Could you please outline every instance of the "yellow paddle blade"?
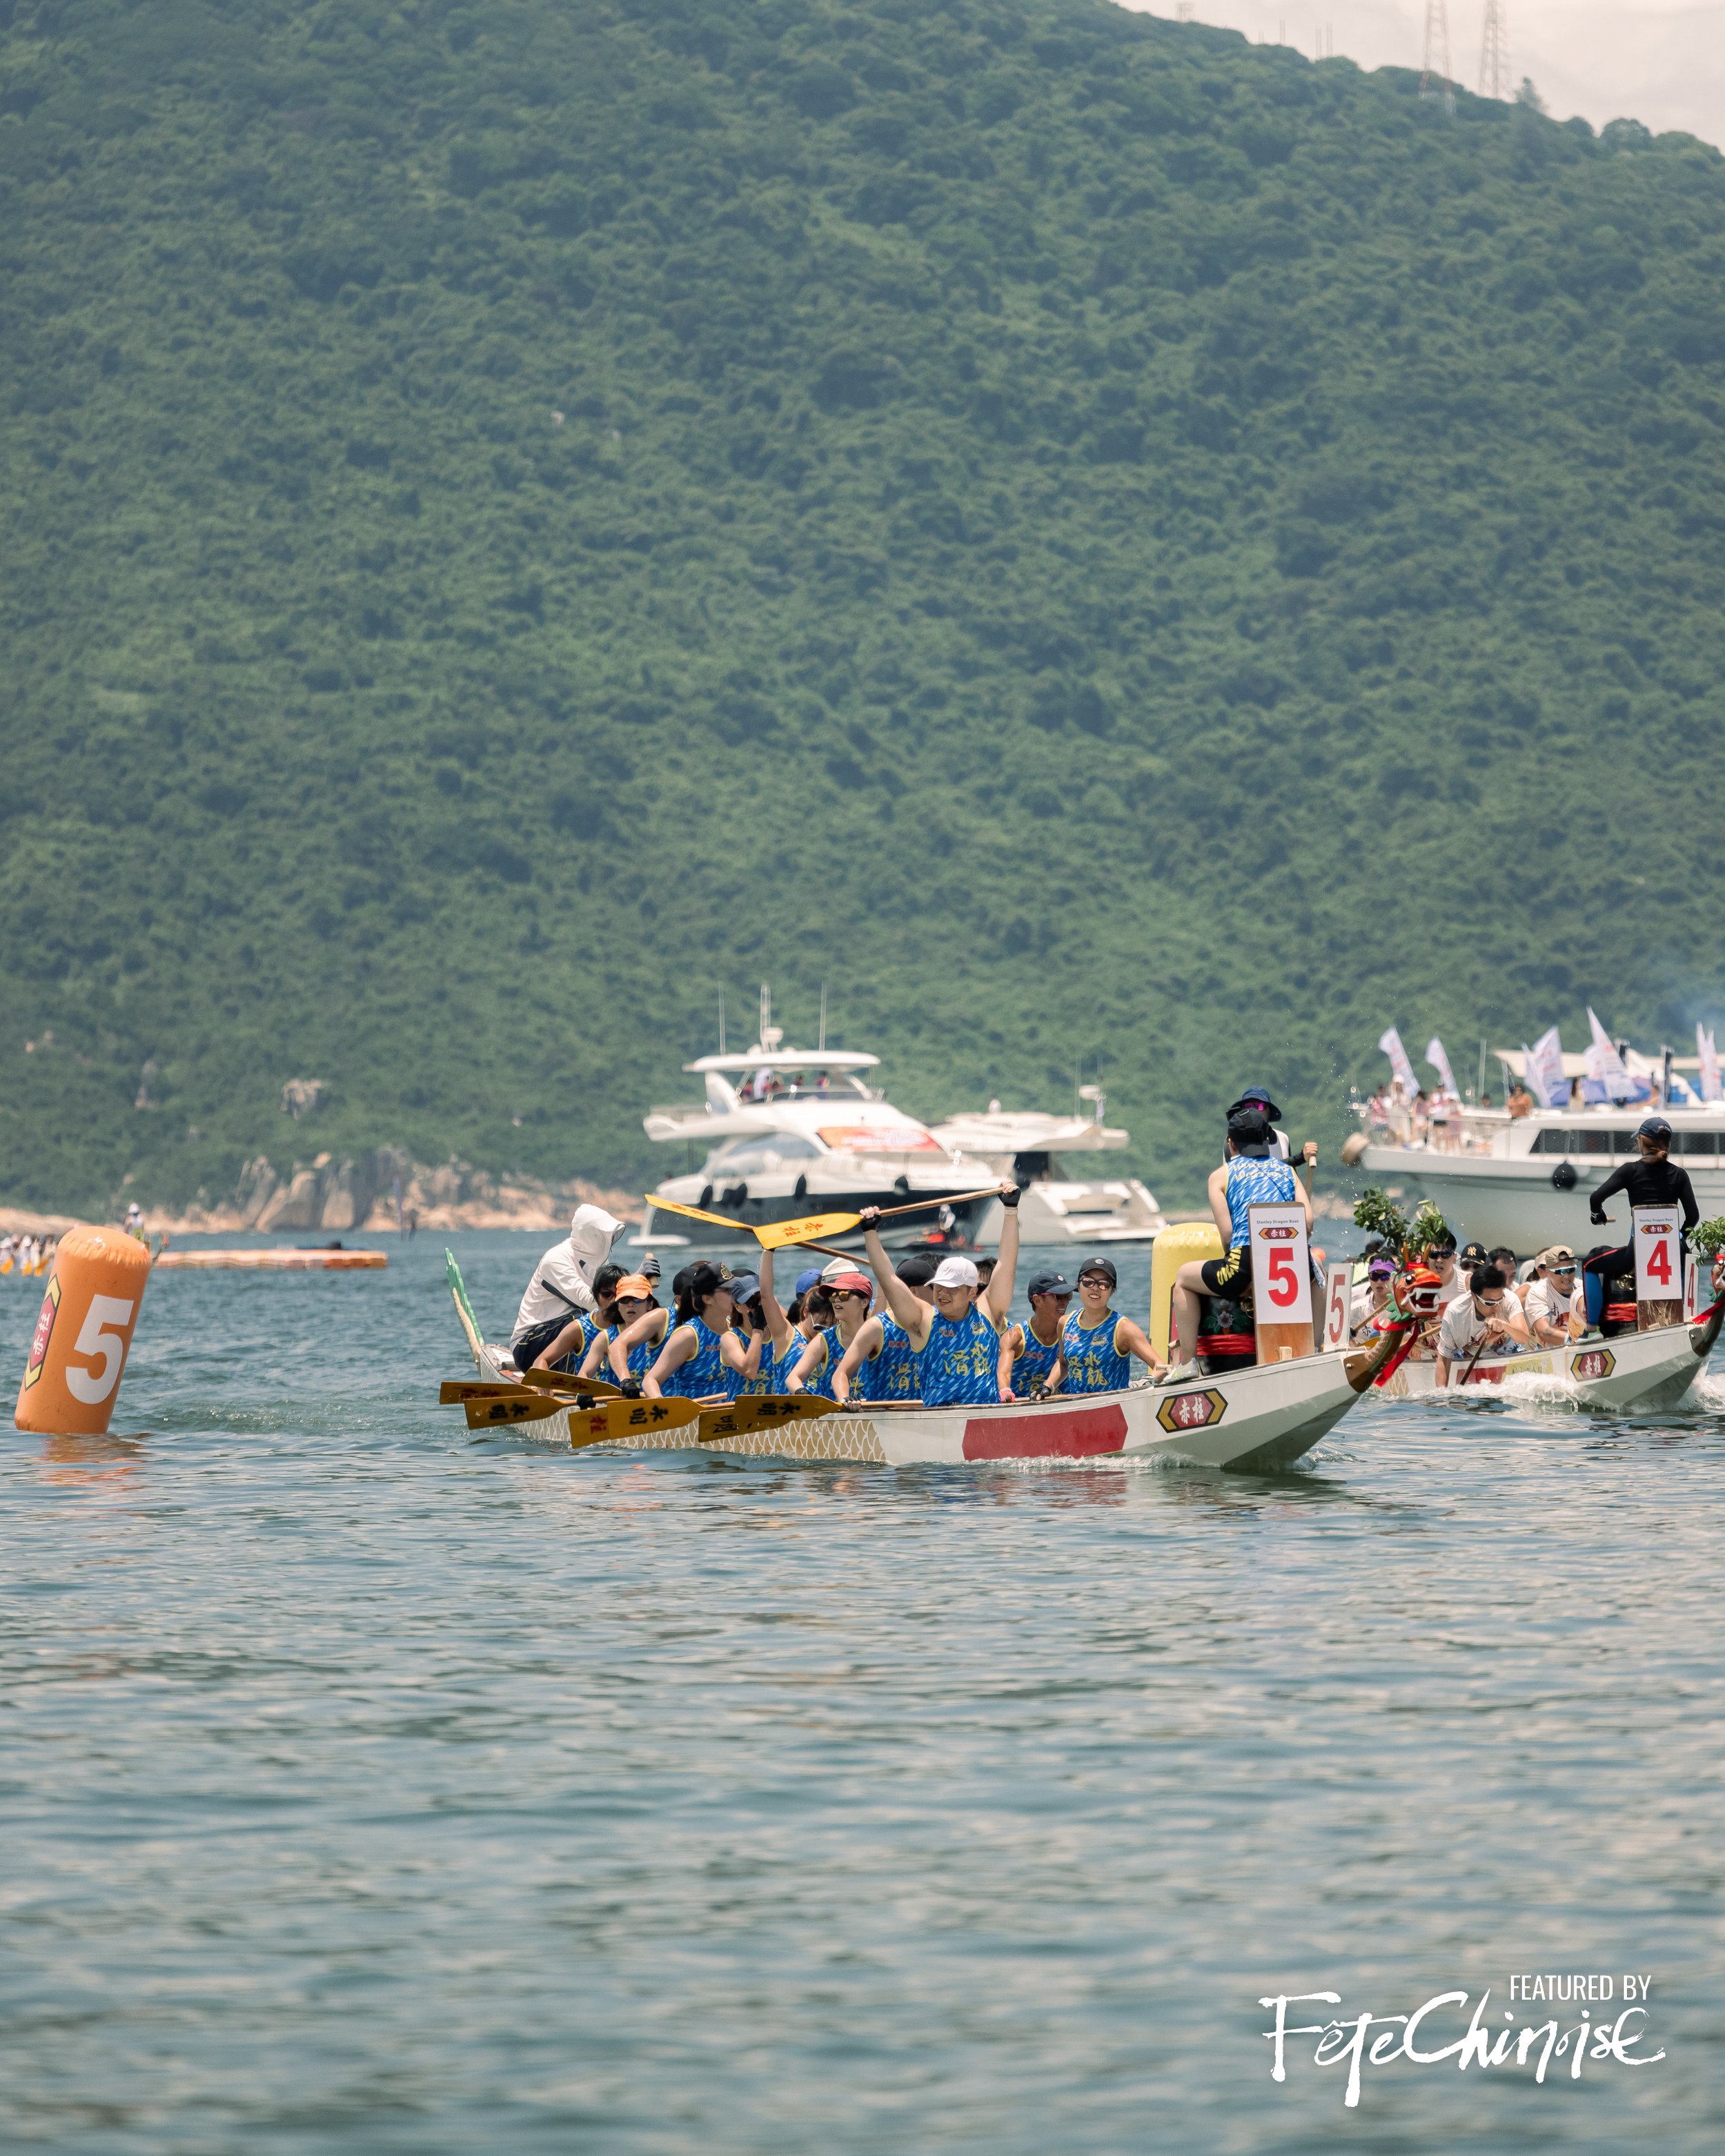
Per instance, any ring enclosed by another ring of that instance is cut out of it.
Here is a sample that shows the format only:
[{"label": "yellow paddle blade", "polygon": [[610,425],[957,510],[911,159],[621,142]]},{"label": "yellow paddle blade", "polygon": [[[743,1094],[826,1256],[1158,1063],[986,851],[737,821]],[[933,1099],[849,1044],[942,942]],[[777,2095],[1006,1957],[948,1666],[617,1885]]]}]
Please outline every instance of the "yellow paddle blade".
[{"label": "yellow paddle blade", "polygon": [[708,1409],[702,1413],[698,1436],[701,1445],[721,1445],[752,1430],[845,1411],[839,1404],[815,1395],[745,1395],[725,1408]]},{"label": "yellow paddle blade", "polygon": [[462,1404],[471,1399],[505,1396],[530,1397],[529,1389],[511,1381],[445,1380],[440,1385],[439,1403],[443,1404]]},{"label": "yellow paddle blade", "polygon": [[644,1201],[653,1207],[735,1231],[749,1232],[745,1224],[725,1216],[649,1194]]},{"label": "yellow paddle blade", "polygon": [[578,1392],[605,1397],[619,1396],[621,1389],[614,1380],[585,1377],[578,1378],[567,1371],[530,1368],[521,1373],[521,1380],[525,1386],[541,1391],[559,1392],[567,1394]]},{"label": "yellow paddle blade", "polygon": [[860,1215],[850,1212],[837,1212],[762,1225],[754,1230],[762,1248],[774,1250],[809,1242],[818,1238],[846,1233],[860,1225]]},{"label": "yellow paddle blade", "polygon": [[570,1411],[569,1427],[572,1450],[606,1442],[628,1443],[633,1437],[659,1434],[696,1423],[702,1413],[696,1402],[685,1399],[634,1399],[605,1401],[588,1412]]}]

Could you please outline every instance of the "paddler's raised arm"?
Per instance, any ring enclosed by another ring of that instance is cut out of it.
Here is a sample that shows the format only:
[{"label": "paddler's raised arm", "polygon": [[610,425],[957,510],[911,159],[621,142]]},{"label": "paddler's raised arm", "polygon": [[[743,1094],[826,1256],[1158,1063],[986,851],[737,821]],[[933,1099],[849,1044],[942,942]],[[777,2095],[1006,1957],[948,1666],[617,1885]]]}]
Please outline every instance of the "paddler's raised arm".
[{"label": "paddler's raised arm", "polygon": [[865,1208],[859,1217],[865,1231],[865,1253],[889,1310],[919,1353],[927,1346],[934,1313],[932,1305],[925,1303],[896,1275],[879,1235],[880,1208]]},{"label": "paddler's raised arm", "polygon": [[985,1309],[994,1320],[997,1329],[1004,1326],[1011,1304],[1019,1250],[1019,1232],[1018,1207],[1021,1194],[1015,1182],[1003,1180],[999,1187],[999,1196],[1004,1212],[996,1265],[983,1299]]}]

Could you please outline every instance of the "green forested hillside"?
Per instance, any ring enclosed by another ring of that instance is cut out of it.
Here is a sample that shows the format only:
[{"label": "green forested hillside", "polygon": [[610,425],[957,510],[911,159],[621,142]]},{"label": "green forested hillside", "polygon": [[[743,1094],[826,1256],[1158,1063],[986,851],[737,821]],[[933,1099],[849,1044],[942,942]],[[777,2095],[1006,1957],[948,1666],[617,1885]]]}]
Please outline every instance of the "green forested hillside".
[{"label": "green forested hillside", "polygon": [[[764,978],[793,1038],[809,1038],[824,979],[839,1038],[879,1048],[906,1106],[1062,1101],[1097,1063],[1159,1188],[1189,1196],[1235,1083],[1267,1075],[1305,1121],[1376,1060],[1383,1024],[1445,1031],[1461,1065],[1482,1032],[1520,1037],[1594,1000],[1614,1027],[1657,1038],[1722,998],[1714,894],[1725,544],[1725,163],[1707,147],[1458,96],[1453,116],[1416,85],[1079,0],[0,0],[3,796],[0,796],[0,1178],[9,1198],[97,1203],[129,1168],[152,1197],[225,1188],[245,1155],[387,1141],[534,1173],[640,1172],[642,1109],[686,1091],[675,1065],[712,1045],[718,983],[741,1008]],[[288,1123],[279,1096],[291,1077],[329,1081],[314,1122]]]}]

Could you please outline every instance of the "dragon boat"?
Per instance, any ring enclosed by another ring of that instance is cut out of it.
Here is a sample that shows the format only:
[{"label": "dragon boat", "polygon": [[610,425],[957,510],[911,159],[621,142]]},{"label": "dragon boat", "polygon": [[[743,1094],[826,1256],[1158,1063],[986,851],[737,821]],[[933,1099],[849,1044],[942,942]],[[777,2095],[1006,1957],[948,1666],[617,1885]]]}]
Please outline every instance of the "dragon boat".
[{"label": "dragon boat", "polygon": [[[932,1408],[906,1404],[810,1403],[811,1412],[741,1428],[744,1418],[711,1409],[696,1424],[655,1430],[652,1401],[639,1402],[640,1427],[594,1450],[693,1450],[742,1458],[944,1466],[1040,1459],[1155,1458],[1237,1471],[1268,1472],[1290,1466],[1319,1442],[1368,1392],[1400,1342],[1394,1332],[1368,1349],[1319,1353],[1199,1376],[1172,1384],[1139,1383],[1120,1392],[997,1404]],[[520,1377],[506,1348],[485,1340],[452,1253],[447,1259],[449,1286],[480,1379],[502,1385]],[[516,1426],[517,1434],[534,1443],[581,1444],[583,1409],[573,1398],[554,1413]]]},{"label": "dragon boat", "polygon": [[1435,1361],[1407,1359],[1382,1374],[1378,1396],[1390,1400],[1450,1396],[1485,1388],[1502,1388],[1508,1378],[1547,1378],[1560,1382],[1579,1404],[1615,1409],[1666,1408],[1677,1404],[1693,1386],[1725,1324],[1725,1297],[1690,1321],[1643,1331],[1623,1331],[1609,1338],[1594,1333],[1557,1347],[1481,1358],[1446,1389],[1438,1388]]}]

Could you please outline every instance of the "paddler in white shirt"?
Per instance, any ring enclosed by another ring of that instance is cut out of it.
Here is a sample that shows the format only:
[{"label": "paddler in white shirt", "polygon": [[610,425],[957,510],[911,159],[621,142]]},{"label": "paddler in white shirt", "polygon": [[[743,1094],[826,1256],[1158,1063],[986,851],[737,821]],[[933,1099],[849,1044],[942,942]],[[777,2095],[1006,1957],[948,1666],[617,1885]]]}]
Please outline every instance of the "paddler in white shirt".
[{"label": "paddler in white shirt", "polygon": [[1476,1354],[1505,1354],[1533,1344],[1518,1306],[1507,1296],[1503,1275],[1496,1265],[1476,1267],[1466,1291],[1445,1308],[1438,1334],[1436,1383],[1440,1389],[1449,1384],[1453,1370],[1458,1383],[1476,1358]]},{"label": "paddler in white shirt", "polygon": [[1541,1346],[1559,1346],[1579,1337],[1585,1329],[1584,1300],[1578,1276],[1575,1255],[1568,1246],[1558,1245],[1542,1251],[1535,1262],[1534,1275],[1522,1298],[1522,1312],[1534,1341]]}]

